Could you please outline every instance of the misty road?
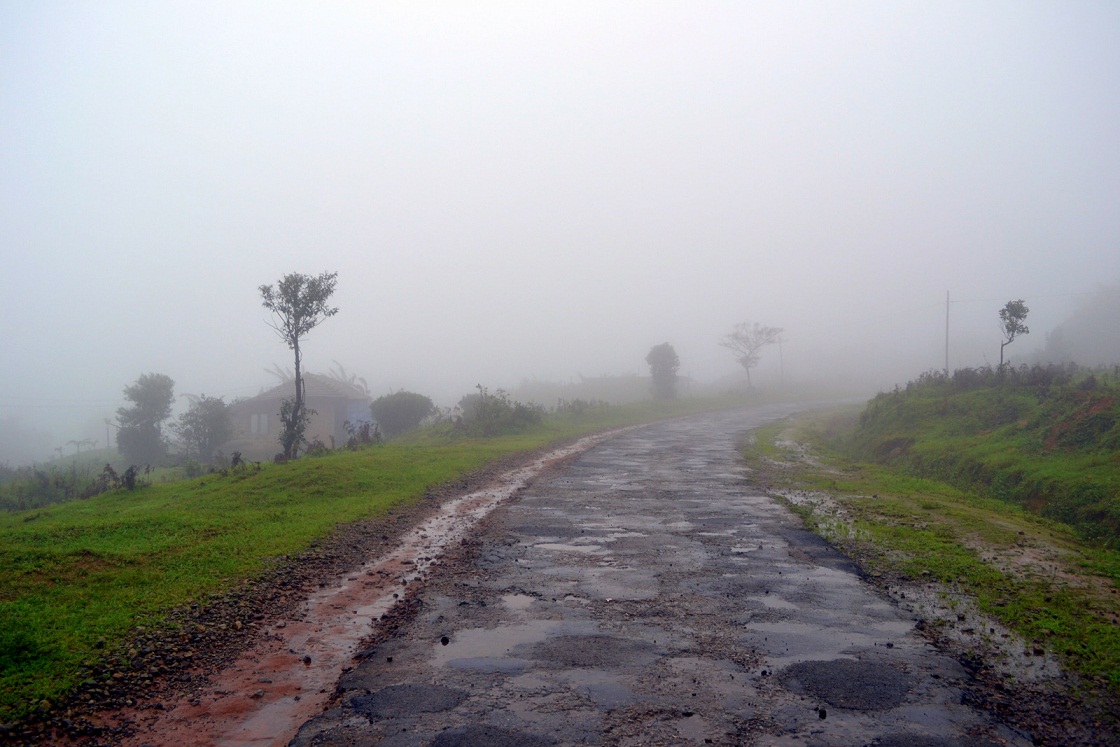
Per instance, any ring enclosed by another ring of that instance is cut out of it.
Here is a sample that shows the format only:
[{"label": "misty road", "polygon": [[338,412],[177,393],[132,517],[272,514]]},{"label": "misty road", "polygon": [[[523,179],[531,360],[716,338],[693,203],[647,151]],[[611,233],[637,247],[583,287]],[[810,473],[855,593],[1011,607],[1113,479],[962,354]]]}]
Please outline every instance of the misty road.
[{"label": "misty road", "polygon": [[792,408],[778,406],[691,417],[627,432],[591,449],[495,510],[417,593],[416,616],[373,648],[340,680],[334,707],[303,725],[293,745],[755,744],[760,745],[1028,745],[1029,738],[960,703],[967,672],[953,659],[940,654],[915,631],[915,619],[862,581],[853,563],[802,528],[796,516],[753,486],[737,451],[749,429],[789,413]]}]

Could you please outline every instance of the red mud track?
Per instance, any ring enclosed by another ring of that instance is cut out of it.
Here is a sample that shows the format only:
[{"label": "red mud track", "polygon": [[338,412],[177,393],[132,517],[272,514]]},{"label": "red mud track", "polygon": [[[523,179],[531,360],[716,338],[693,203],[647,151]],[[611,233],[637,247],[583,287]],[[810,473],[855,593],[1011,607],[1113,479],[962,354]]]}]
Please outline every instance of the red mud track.
[{"label": "red mud track", "polygon": [[406,595],[407,586],[421,581],[438,566],[441,553],[462,541],[474,525],[498,505],[526,487],[535,477],[622,431],[617,430],[585,438],[537,456],[529,462],[500,474],[483,489],[445,501],[433,514],[395,540],[394,548],[324,583],[285,616],[264,620],[234,660],[208,676],[203,666],[189,672],[205,684],[175,693],[155,705],[130,699],[132,704],[79,718],[86,725],[76,734],[28,734],[27,744],[120,745],[127,747],[176,747],[202,745],[233,747],[286,744],[304,722],[321,711],[328,701],[340,676],[350,667],[363,642]]}]

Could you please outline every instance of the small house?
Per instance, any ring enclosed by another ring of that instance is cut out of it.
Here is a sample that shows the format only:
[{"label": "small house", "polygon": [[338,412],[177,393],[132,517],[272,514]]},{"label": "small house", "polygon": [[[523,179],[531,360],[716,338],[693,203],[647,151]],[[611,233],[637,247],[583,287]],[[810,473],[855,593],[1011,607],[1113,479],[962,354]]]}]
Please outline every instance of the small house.
[{"label": "small house", "polygon": [[[317,440],[329,448],[343,446],[348,440],[347,424],[372,423],[369,394],[345,381],[320,374],[308,373],[303,375],[305,407],[311,412],[305,434],[308,444]],[[234,402],[230,406],[234,437],[222,447],[227,456],[238,450],[246,460],[260,461],[269,460],[282,451],[279,439],[282,428],[279,414],[283,400],[293,398],[295,394],[294,380],[289,380],[254,397]]]}]

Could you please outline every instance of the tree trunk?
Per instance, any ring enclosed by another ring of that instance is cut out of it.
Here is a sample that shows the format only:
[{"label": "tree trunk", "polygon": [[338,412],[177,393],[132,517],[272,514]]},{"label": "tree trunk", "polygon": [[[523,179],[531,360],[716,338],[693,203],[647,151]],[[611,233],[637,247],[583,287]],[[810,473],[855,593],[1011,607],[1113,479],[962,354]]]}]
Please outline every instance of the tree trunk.
[{"label": "tree trunk", "polygon": [[[295,364],[295,383],[296,393],[291,422],[296,423],[300,422],[301,415],[303,408],[304,397],[303,384],[301,370],[301,354],[298,337],[296,338],[293,345]],[[298,442],[294,442],[289,447],[285,456],[288,460],[296,457],[298,449]]]}]

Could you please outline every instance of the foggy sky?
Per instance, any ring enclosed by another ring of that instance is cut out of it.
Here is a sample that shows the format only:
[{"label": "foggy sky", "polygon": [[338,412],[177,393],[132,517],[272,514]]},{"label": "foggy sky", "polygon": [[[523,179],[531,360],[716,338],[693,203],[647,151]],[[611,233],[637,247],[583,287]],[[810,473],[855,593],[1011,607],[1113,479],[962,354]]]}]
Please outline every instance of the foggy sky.
[{"label": "foggy sky", "polygon": [[[337,315],[308,335],[305,368],[325,372],[336,361],[367,380],[375,396],[404,386],[449,405],[478,384],[510,388],[523,380],[647,372],[643,358],[652,345],[671,341],[681,357],[681,373],[708,380],[737,372],[737,363],[717,342],[741,320],[786,328],[782,360],[787,377],[805,381],[850,373],[880,387],[944,365],[946,291],[951,292],[951,367],[998,361],[997,309],[1014,297],[1028,301],[1032,334],[1007,349],[1019,360],[1088,293],[1120,276],[1120,5],[1103,2],[1016,2],[158,3],[3,3],[0,9],[0,310],[4,331],[0,416],[51,424],[58,444],[114,414],[124,386],[146,371],[168,374],[182,393],[248,397],[275,383],[264,369],[291,366],[290,353],[270,329],[256,289],[290,272],[338,271]],[[764,383],[778,356],[768,350],[755,380]]]}]

